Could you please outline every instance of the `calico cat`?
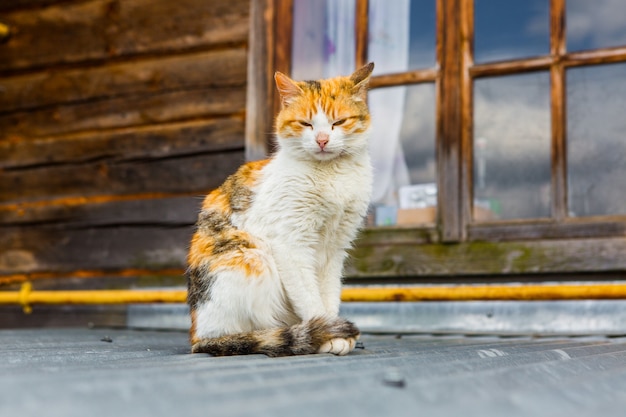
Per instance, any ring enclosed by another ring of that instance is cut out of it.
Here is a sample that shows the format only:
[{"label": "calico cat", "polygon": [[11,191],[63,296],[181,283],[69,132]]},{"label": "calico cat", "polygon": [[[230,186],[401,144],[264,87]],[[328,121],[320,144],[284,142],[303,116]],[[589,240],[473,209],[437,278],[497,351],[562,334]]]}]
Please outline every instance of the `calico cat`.
[{"label": "calico cat", "polygon": [[207,353],[217,356],[261,353],[270,356],[281,356],[320,353],[344,355],[353,350],[360,332],[354,324],[338,316],[343,265],[347,250],[356,236],[367,210],[371,193],[372,174],[368,149],[369,112],[366,101],[369,80],[374,64],[370,63],[349,76],[316,81],[296,82],[280,72],[275,73],[275,80],[282,102],[282,108],[275,121],[278,149],[271,159],[247,163],[204,199],[188,255],[188,300],[191,316],[190,342],[194,353]]}]

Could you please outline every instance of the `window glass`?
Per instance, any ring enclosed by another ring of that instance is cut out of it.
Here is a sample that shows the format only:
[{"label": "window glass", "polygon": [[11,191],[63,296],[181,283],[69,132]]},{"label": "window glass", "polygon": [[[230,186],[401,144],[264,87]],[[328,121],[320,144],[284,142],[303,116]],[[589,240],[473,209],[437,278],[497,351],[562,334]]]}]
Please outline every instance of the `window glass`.
[{"label": "window glass", "polygon": [[545,72],[479,79],[475,81],[474,112],[474,221],[502,219],[540,218],[550,216],[551,158],[551,142],[549,89],[549,74]]},{"label": "window glass", "polygon": [[369,43],[368,48],[369,60],[376,63],[374,74],[396,73],[413,69],[434,67],[436,60],[435,56],[436,42],[436,2],[432,0],[369,0]]},{"label": "window glass", "polygon": [[567,0],[566,4],[567,50],[574,51],[602,48],[626,45],[626,21],[625,17],[626,7],[624,0]]},{"label": "window glass", "polygon": [[370,91],[369,102],[372,118],[372,126],[370,147],[374,169],[374,182],[372,216],[372,223],[378,225],[396,225],[434,223],[437,196],[436,179],[435,144],[435,87],[433,83],[377,89]]},{"label": "window glass", "polygon": [[500,0],[475,0],[474,18],[475,32],[474,44],[475,62],[499,61],[545,55],[549,54],[550,31],[549,0],[504,1]]},{"label": "window glass", "polygon": [[569,211],[571,216],[583,216],[621,214],[626,214],[626,120],[625,116],[626,102],[626,63],[574,68],[567,71],[568,86],[567,90],[568,186]]},{"label": "window glass", "polygon": [[334,77],[340,75],[347,75],[353,72],[355,68],[355,38],[354,34],[355,10],[355,0],[295,0],[293,7],[293,24],[292,67],[291,76],[298,80],[307,80]]}]

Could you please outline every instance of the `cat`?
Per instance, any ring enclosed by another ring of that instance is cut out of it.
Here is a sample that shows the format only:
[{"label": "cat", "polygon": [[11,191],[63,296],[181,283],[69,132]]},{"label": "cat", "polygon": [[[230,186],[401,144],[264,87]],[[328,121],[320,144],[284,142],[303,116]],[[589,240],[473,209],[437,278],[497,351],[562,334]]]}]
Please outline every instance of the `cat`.
[{"label": "cat", "polygon": [[188,300],[191,318],[190,341],[193,353],[206,353],[216,356],[251,354],[264,354],[268,356],[285,356],[318,353],[346,354],[353,350],[360,333],[356,325],[338,316],[343,265],[347,252],[356,236],[366,214],[371,196],[372,172],[368,147],[370,116],[367,104],[368,83],[375,64],[369,63],[349,76],[315,81],[295,81],[277,71],[274,77],[282,105],[275,121],[278,149],[270,159],[246,163],[204,199],[188,254]]}]

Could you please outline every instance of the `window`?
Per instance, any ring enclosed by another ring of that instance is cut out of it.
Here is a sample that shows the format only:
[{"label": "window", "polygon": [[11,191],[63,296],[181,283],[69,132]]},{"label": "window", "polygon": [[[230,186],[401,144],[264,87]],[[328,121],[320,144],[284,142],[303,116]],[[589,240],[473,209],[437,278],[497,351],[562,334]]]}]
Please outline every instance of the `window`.
[{"label": "window", "polygon": [[[376,174],[372,218],[356,252],[366,247],[374,259],[353,270],[354,274],[391,275],[483,274],[606,271],[626,271],[626,146],[626,118],[622,117],[626,86],[626,24],[620,17],[620,2],[605,0],[590,5],[586,0],[531,0],[523,2],[503,2],[495,0],[265,0],[259,8],[273,16],[272,25],[253,28],[253,38],[264,35],[265,54],[260,55],[269,66],[301,79],[347,74],[368,61],[376,62],[369,99],[374,123],[372,145]],[[267,149],[262,139],[250,133],[247,145],[252,149]],[[420,269],[420,262],[444,262],[445,267]],[[402,244],[420,246],[421,254],[403,252]],[[271,79],[266,76],[264,93],[271,95]],[[480,259],[488,243],[490,260]]]}]

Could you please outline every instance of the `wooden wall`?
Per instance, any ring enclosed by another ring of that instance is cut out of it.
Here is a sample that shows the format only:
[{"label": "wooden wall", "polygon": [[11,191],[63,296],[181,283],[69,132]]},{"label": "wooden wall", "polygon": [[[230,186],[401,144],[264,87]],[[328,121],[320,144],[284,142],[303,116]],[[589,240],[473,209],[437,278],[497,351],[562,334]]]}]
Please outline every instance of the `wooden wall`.
[{"label": "wooden wall", "polygon": [[186,249],[202,196],[216,186],[244,160],[244,136],[249,0],[13,0],[0,2],[0,22],[9,26],[12,36],[0,45],[0,291],[28,279],[37,287],[115,287],[185,283],[182,274]]}]

